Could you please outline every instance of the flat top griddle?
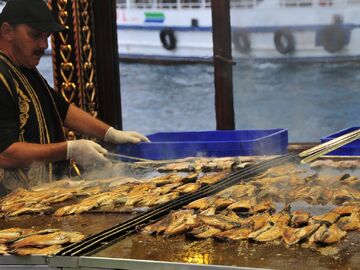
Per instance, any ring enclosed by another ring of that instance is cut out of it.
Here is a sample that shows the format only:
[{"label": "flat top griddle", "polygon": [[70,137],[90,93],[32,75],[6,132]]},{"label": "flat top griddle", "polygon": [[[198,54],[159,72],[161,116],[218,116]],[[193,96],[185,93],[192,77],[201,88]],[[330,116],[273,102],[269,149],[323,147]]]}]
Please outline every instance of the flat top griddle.
[{"label": "flat top griddle", "polygon": [[87,236],[94,234],[118,224],[123,222],[133,217],[135,215],[125,214],[97,213],[87,213],[89,214],[78,215],[74,215],[62,217],[56,217],[52,215],[38,215],[34,216],[28,215],[20,216],[7,219],[0,219],[0,229],[5,229],[14,227],[27,228],[32,228],[39,230],[50,228],[55,228],[60,229],[66,231],[76,231],[81,233]]},{"label": "flat top griddle", "polygon": [[[257,244],[246,241],[232,242],[222,242],[213,239],[199,240],[188,239],[185,235],[166,238],[159,236],[155,237],[138,233],[125,236],[94,253],[91,257],[121,258],[138,259],[218,265],[230,265],[242,267],[254,267],[284,269],[357,269],[360,264],[360,232],[349,232],[347,236],[339,243],[321,251],[329,255],[322,255],[317,251],[297,247],[287,248],[284,244],[276,243]],[[82,232],[87,235],[93,234],[129,220],[136,215],[92,213],[58,218],[51,216],[23,216],[0,222],[0,228],[19,227],[33,227],[41,229],[49,227]],[[227,177],[226,187],[239,181],[234,177]],[[269,161],[266,165],[248,174],[260,172],[269,167],[273,167]],[[330,210],[325,207],[312,209],[318,214]],[[300,209],[308,206],[294,204],[293,209]],[[212,193],[208,191],[202,195],[206,195]],[[217,190],[216,185],[210,189]]]},{"label": "flat top griddle", "polygon": [[[138,233],[127,237],[108,247],[90,256],[93,257],[98,257],[151,260],[161,261],[230,266],[263,268],[278,269],[291,269],[295,270],[310,269],[359,269],[360,265],[360,232],[349,232],[345,239],[343,239],[336,245],[325,248],[321,251],[326,255],[322,255],[319,251],[297,247],[286,248],[283,244],[278,242],[261,244],[251,243],[247,241],[229,242],[222,242],[212,239],[198,240],[188,239],[185,235],[166,238],[162,236],[151,236]],[[335,256],[332,252],[336,252]]]}]

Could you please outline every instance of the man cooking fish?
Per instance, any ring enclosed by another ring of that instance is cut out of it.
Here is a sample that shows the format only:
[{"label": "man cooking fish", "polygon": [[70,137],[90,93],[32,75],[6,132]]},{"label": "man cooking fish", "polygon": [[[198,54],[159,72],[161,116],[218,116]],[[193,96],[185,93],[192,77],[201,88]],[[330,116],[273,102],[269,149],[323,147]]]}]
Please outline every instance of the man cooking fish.
[{"label": "man cooking fish", "polygon": [[65,29],[62,25],[56,23],[44,0],[9,0],[0,15],[0,192],[6,193],[20,186],[30,186],[34,179],[54,179],[62,174],[70,159],[83,167],[104,166],[109,162],[103,155],[108,151],[93,141],[84,139],[67,141],[64,135],[64,126],[78,133],[114,144],[148,142],[147,138],[138,132],[126,131],[120,131],[97,119],[72,104],[68,104],[62,96],[49,86],[45,79],[41,76],[36,67],[48,46],[48,38],[52,33],[61,31]]}]

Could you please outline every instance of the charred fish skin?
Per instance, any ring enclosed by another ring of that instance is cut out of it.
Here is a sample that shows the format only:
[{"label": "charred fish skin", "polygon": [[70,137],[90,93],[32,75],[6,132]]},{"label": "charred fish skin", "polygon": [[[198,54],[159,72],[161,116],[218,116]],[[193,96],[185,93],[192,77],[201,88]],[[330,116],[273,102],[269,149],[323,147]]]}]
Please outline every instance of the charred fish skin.
[{"label": "charred fish skin", "polygon": [[197,215],[191,210],[179,210],[181,211],[173,212],[170,216],[170,221],[164,232],[164,235],[168,235],[169,236],[178,234],[186,232],[198,226],[199,224],[199,220],[198,222]]},{"label": "charred fish skin", "polygon": [[310,213],[305,211],[299,210],[298,210],[291,213],[291,226],[296,228],[301,227],[308,225],[309,220],[311,216],[310,217]]},{"label": "charred fish skin", "polygon": [[213,205],[216,199],[215,197],[205,197],[194,201],[185,206],[184,208],[191,209],[196,209],[203,210],[207,209]]},{"label": "charred fish skin", "polygon": [[336,213],[333,212],[329,212],[322,215],[314,216],[309,219],[309,224],[314,224],[316,223],[325,224],[329,226],[335,223],[340,217],[340,215]]},{"label": "charred fish skin", "polygon": [[204,239],[212,237],[216,234],[222,231],[221,230],[221,229],[211,226],[207,225],[202,225],[193,229],[189,232],[186,234],[199,239]]},{"label": "charred fish skin", "polygon": [[171,221],[171,213],[165,217],[156,222],[145,226],[141,231],[142,233],[147,234],[160,234],[164,232],[168,226]]},{"label": "charred fish skin", "polygon": [[222,230],[229,230],[236,227],[240,227],[241,225],[240,223],[231,221],[231,220],[226,219],[226,217],[221,215],[207,216],[199,215],[198,217],[200,221],[207,225],[212,226],[218,228]]},{"label": "charred fish skin", "polygon": [[304,227],[298,228],[294,228],[288,227],[284,230],[283,235],[283,239],[286,244],[290,246],[298,243],[302,240],[309,237],[310,236],[322,225],[318,224],[311,224],[313,225],[308,225]]},{"label": "charred fish skin", "polygon": [[61,245],[51,245],[53,246],[42,247],[44,248],[29,247],[25,247],[16,249],[11,252],[13,253],[20,256],[37,255],[44,255],[48,256],[50,255],[54,255],[63,249]]},{"label": "charred fish skin", "polygon": [[322,232],[315,236],[315,242],[318,244],[323,244],[327,245],[332,244],[337,242],[341,239],[347,235],[346,231],[341,230],[336,224],[332,224],[329,228],[326,228],[321,231]]},{"label": "charred fish skin", "polygon": [[356,230],[360,231],[360,211],[355,211],[349,216],[341,217],[337,223],[337,224],[340,229],[346,231],[351,231]]},{"label": "charred fish skin", "polygon": [[11,245],[12,249],[16,249],[24,247],[38,246],[36,247],[55,245],[59,245],[63,244],[68,243],[71,241],[71,237],[65,232],[59,231],[60,232],[49,233],[51,234],[39,235],[34,235],[27,237],[21,239],[15,242]]},{"label": "charred fish skin", "polygon": [[244,240],[248,239],[249,234],[253,231],[249,228],[235,228],[229,230],[217,233],[213,236],[216,238],[223,241],[233,241]]}]

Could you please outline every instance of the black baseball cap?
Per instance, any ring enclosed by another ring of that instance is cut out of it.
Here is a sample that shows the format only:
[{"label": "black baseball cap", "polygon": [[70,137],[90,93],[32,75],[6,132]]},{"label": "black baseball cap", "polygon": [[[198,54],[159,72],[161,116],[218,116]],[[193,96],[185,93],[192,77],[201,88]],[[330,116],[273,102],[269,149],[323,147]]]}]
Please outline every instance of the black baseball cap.
[{"label": "black baseball cap", "polygon": [[66,28],[60,24],[56,22],[52,14],[44,0],[8,0],[0,15],[0,25],[5,22],[7,22],[10,24],[25,24],[30,26],[40,31],[45,32],[51,33],[61,31]]}]

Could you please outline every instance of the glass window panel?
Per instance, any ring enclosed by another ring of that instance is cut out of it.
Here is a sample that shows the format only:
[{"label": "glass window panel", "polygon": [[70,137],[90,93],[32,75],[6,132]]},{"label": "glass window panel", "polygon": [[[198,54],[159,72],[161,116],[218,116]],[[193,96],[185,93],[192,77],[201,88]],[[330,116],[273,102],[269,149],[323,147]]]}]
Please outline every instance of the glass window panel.
[{"label": "glass window panel", "polygon": [[233,56],[237,63],[234,67],[234,100],[236,123],[236,129],[249,129],[286,128],[289,132],[289,141],[294,142],[319,142],[320,138],[333,132],[348,127],[358,125],[357,115],[360,110],[360,104],[358,100],[360,96],[358,64],[360,49],[360,29],[356,26],[358,16],[354,10],[360,10],[360,1],[304,0],[282,0],[278,1],[253,1],[254,5],[250,8],[244,9],[240,6],[241,1],[234,1],[231,10],[233,49]]},{"label": "glass window panel", "polygon": [[[119,53],[122,60],[143,60],[152,62],[171,63],[170,65],[157,65],[120,63],[123,122],[125,129],[137,130],[147,134],[162,131],[214,130],[216,128],[214,96],[213,68],[210,62],[212,55],[211,10],[211,0],[179,0],[175,1],[157,0],[153,9],[118,9],[118,39]],[[197,65],[191,63],[203,63],[207,61],[207,65]]]}]

